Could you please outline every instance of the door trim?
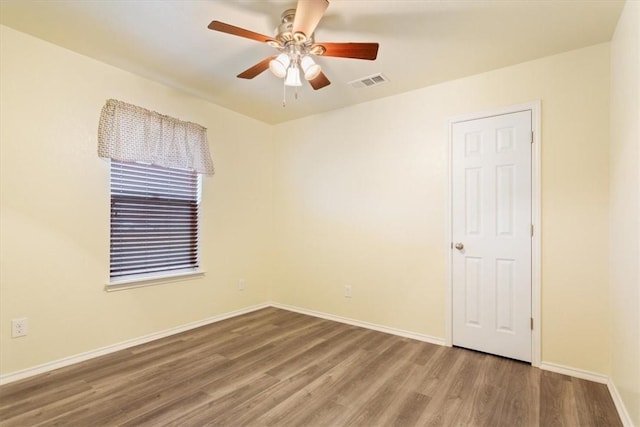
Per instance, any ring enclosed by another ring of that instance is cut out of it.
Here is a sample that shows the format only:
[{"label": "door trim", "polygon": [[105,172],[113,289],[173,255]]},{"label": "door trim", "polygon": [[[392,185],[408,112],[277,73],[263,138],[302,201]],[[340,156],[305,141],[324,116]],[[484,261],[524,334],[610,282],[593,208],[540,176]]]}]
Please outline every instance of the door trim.
[{"label": "door trim", "polygon": [[447,200],[447,212],[446,243],[447,258],[446,279],[445,342],[446,346],[452,346],[453,314],[453,296],[452,271],[453,265],[452,258],[453,252],[451,248],[452,241],[452,163],[453,159],[452,148],[453,127],[456,123],[530,110],[532,114],[533,139],[531,160],[532,210],[532,224],[534,228],[534,233],[532,238],[531,303],[531,312],[533,317],[532,346],[531,365],[539,368],[541,357],[541,217],[541,100],[462,115],[450,117],[448,123]]}]

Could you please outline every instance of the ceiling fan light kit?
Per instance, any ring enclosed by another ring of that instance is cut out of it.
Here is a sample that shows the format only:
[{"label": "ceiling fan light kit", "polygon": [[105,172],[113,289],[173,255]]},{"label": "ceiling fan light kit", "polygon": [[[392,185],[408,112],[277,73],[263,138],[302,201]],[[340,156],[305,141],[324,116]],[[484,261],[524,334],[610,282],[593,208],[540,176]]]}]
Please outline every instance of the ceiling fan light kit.
[{"label": "ceiling fan light kit", "polygon": [[[301,69],[306,80],[311,80],[319,75],[321,69],[319,65],[312,59],[304,45],[300,45],[293,41],[286,41],[282,50],[285,50],[269,62],[269,69],[274,75],[280,78],[285,78],[284,82],[285,86],[301,86],[301,80],[299,74]],[[297,77],[293,77],[293,73],[298,74]]]},{"label": "ceiling fan light kit", "polygon": [[248,30],[218,21],[212,21],[207,28],[217,31],[254,40],[265,43],[277,49],[280,53],[276,56],[269,57],[239,74],[238,78],[252,79],[268,68],[276,76],[284,79],[284,86],[298,87],[302,85],[301,73],[315,91],[329,85],[330,81],[322,71],[321,66],[315,62],[312,56],[322,56],[372,60],[376,60],[379,44],[375,43],[316,43],[314,39],[314,32],[329,4],[328,0],[298,0],[297,9],[289,9],[281,14],[281,23],[277,28],[275,37],[270,37]]}]

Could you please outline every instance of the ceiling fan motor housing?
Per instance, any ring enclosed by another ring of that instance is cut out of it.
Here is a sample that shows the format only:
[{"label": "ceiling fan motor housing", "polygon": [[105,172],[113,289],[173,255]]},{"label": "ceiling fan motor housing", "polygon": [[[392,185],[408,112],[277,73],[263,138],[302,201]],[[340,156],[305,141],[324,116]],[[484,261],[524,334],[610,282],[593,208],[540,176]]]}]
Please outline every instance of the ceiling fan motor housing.
[{"label": "ceiling fan motor housing", "polygon": [[301,33],[293,34],[293,27],[296,9],[286,9],[281,15],[281,24],[276,29],[275,38],[282,43],[282,46],[285,47],[289,44],[295,43],[296,45],[303,46],[308,50],[314,42],[313,34],[309,35],[305,35]]}]

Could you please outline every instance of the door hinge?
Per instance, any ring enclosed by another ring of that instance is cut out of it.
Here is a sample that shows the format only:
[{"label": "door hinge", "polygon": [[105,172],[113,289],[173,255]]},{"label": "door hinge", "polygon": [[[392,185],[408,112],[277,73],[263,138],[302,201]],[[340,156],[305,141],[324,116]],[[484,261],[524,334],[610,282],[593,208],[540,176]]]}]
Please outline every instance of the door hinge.
[{"label": "door hinge", "polygon": [[534,328],[534,319],[532,318],[530,318],[530,327],[532,331]]},{"label": "door hinge", "polygon": [[535,236],[534,235],[534,227],[532,223],[531,228],[531,237]]},{"label": "door hinge", "polygon": [[534,142],[534,133],[535,132],[531,131],[531,141],[530,141],[532,145]]}]

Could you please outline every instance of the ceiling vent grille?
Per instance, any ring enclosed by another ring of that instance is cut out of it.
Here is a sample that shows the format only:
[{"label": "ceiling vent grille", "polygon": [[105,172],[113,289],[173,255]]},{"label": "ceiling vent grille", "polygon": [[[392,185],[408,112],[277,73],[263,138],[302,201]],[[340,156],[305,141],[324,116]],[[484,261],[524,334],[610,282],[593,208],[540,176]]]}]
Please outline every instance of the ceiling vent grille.
[{"label": "ceiling vent grille", "polygon": [[388,82],[388,78],[381,73],[372,75],[349,82],[349,86],[350,85],[355,88],[360,88],[371,87],[379,85]]}]

